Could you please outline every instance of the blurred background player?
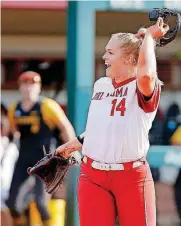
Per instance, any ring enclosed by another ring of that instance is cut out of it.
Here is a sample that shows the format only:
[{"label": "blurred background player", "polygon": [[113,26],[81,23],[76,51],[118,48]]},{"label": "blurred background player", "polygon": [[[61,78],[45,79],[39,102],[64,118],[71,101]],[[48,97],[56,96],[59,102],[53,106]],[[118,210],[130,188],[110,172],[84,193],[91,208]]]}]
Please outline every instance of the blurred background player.
[{"label": "blurred background player", "polygon": [[[7,203],[14,221],[14,225],[18,226],[25,225],[25,219],[23,216],[21,211],[17,208],[17,203],[19,206],[19,200],[22,192],[21,189],[28,177],[27,170],[28,167],[33,165],[44,156],[42,148],[44,144],[46,150],[49,150],[54,129],[56,128],[60,131],[62,140],[65,142],[75,137],[75,134],[72,126],[59,105],[53,100],[44,97],[40,97],[41,85],[41,78],[38,73],[31,71],[27,71],[20,75],[19,80],[19,90],[21,94],[21,100],[10,107],[8,114],[12,134],[19,130],[20,136],[20,151],[19,158],[16,165],[10,190],[10,195]],[[50,225],[50,215],[47,209],[45,193],[43,183],[37,178],[35,178],[35,187],[34,185],[35,201],[38,209],[40,213],[43,225]]]},{"label": "blurred background player", "polygon": [[1,133],[0,154],[0,161],[1,173],[0,177],[1,187],[1,222],[3,226],[11,226],[12,224],[11,218],[9,216],[9,212],[5,202],[9,195],[9,191],[12,179],[14,169],[19,153],[18,149],[14,142],[12,141],[14,140],[9,137],[9,122],[7,118],[7,110],[6,106],[2,103],[1,104]]}]

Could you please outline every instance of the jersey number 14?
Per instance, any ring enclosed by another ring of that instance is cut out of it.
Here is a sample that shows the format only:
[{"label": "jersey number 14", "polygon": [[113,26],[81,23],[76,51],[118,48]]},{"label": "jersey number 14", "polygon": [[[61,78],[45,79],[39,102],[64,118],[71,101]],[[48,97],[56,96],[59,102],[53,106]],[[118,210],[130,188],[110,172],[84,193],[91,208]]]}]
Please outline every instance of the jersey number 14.
[{"label": "jersey number 14", "polygon": [[120,111],[120,116],[124,116],[124,112],[126,111],[125,105],[125,101],[126,101],[124,97],[119,103],[117,99],[114,99],[112,102],[112,106],[110,116],[114,116],[115,112],[116,111]]}]

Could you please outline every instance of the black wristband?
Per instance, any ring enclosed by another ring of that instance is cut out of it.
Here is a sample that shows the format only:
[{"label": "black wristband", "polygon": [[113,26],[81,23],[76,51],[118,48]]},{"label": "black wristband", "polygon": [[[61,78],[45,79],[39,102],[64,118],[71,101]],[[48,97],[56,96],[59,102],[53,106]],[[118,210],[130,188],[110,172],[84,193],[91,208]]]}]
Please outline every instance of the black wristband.
[{"label": "black wristband", "polygon": [[84,137],[78,136],[77,137],[78,140],[82,145],[84,141]]}]

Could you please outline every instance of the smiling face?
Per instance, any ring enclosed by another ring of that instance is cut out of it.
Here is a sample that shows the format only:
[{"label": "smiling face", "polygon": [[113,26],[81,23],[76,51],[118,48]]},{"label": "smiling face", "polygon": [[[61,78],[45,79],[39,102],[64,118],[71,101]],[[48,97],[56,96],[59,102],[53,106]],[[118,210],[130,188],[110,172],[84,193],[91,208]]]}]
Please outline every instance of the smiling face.
[{"label": "smiling face", "polygon": [[111,78],[114,78],[119,77],[121,72],[125,66],[125,55],[122,48],[120,46],[120,40],[118,40],[117,36],[113,35],[109,41],[106,47],[106,51],[103,57],[103,59],[105,62],[106,67],[107,67],[106,71],[106,75]]},{"label": "smiling face", "polygon": [[106,71],[106,75],[112,79],[119,80],[123,80],[136,76],[137,70],[137,66],[140,48],[143,40],[142,36],[138,37],[138,34],[140,34],[144,33],[145,35],[146,29],[141,28],[136,35],[131,33],[119,33],[113,34],[106,47],[106,51],[103,57],[103,61],[104,60],[107,67]]}]

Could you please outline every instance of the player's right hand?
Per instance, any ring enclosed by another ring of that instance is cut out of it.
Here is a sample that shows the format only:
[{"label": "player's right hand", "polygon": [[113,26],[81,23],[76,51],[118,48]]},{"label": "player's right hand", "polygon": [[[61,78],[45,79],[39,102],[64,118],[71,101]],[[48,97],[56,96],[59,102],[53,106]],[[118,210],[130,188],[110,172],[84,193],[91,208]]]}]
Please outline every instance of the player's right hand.
[{"label": "player's right hand", "polygon": [[165,35],[168,31],[169,30],[169,26],[168,25],[164,23],[163,18],[159,17],[155,25],[153,25],[148,28],[147,29],[146,33],[148,34],[152,34],[150,35],[155,39],[160,38]]}]

